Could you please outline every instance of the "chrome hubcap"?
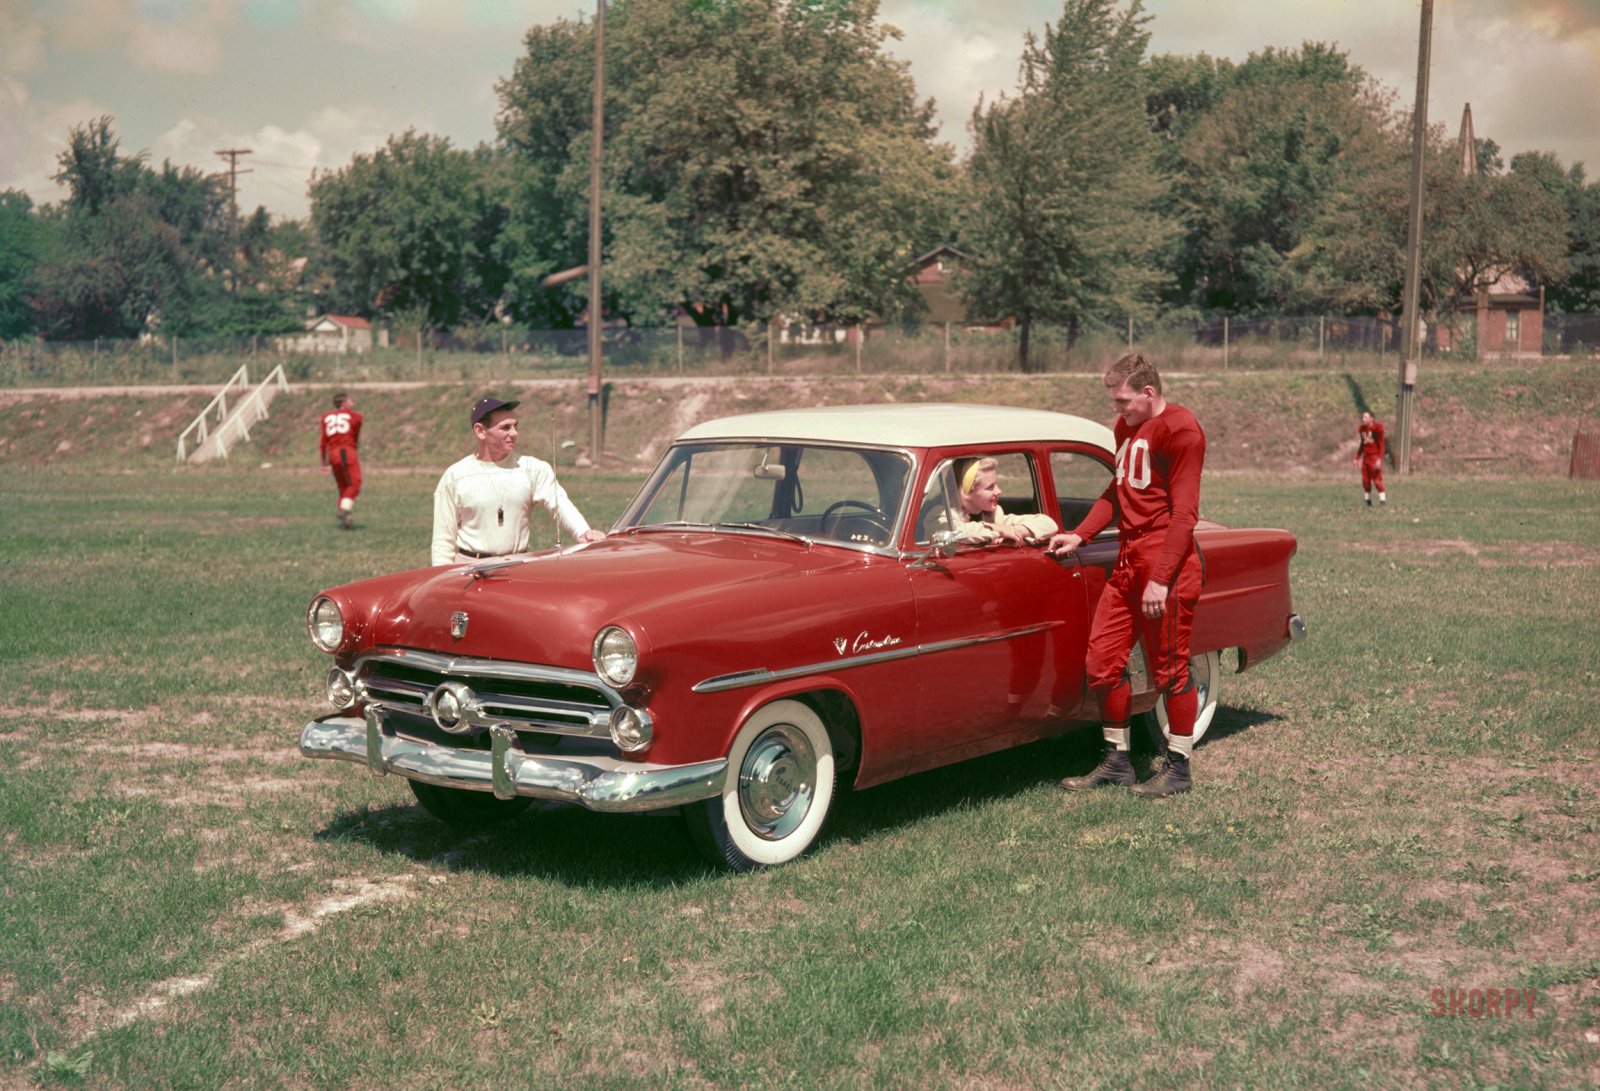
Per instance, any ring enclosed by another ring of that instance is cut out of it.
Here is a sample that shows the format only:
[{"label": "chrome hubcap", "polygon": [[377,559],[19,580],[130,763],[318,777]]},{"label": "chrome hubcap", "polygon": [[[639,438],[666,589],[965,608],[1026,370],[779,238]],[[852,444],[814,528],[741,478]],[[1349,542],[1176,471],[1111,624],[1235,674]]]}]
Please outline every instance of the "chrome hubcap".
[{"label": "chrome hubcap", "polygon": [[817,763],[814,751],[802,732],[790,725],[783,724],[766,729],[749,747],[739,768],[738,797],[742,815],[749,828],[764,839],[778,840],[793,832],[805,818],[814,796]]}]

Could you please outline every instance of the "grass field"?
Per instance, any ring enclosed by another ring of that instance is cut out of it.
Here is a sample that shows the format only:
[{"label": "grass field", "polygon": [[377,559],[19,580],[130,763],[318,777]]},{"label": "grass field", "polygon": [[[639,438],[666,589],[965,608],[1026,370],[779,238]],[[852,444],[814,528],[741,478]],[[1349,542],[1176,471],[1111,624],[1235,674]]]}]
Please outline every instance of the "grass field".
[{"label": "grass field", "polygon": [[[305,639],[304,606],[324,586],[424,561],[432,473],[374,473],[352,535],[335,528],[330,484],[314,473],[241,468],[6,474],[0,492],[0,1086],[212,1088],[707,1087],[873,1088],[1594,1086],[1600,1066],[1600,490],[1559,480],[1393,480],[1389,511],[1366,512],[1350,480],[1227,475],[1206,481],[1204,515],[1234,525],[1285,525],[1300,537],[1294,596],[1312,637],[1246,676],[1222,678],[1223,709],[1195,759],[1196,791],[1158,804],[1113,791],[1066,797],[1055,780],[1093,765],[1099,741],[1091,731],[845,796],[814,856],[769,873],[735,877],[705,867],[674,820],[543,809],[492,832],[460,836],[424,815],[400,780],[297,756],[298,728],[320,711],[325,659]],[[590,516],[608,522],[638,479],[593,473],[566,481]]]}]

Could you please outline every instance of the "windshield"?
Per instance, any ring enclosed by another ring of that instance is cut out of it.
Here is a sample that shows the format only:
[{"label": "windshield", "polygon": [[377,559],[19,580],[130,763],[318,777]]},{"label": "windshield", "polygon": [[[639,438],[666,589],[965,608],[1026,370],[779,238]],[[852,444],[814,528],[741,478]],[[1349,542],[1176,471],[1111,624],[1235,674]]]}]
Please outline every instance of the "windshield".
[{"label": "windshield", "polygon": [[704,444],[681,444],[672,448],[618,525],[616,530],[675,529],[689,524],[746,533],[765,533],[872,548],[891,546],[911,468],[909,457],[901,452],[819,445],[721,442]]}]

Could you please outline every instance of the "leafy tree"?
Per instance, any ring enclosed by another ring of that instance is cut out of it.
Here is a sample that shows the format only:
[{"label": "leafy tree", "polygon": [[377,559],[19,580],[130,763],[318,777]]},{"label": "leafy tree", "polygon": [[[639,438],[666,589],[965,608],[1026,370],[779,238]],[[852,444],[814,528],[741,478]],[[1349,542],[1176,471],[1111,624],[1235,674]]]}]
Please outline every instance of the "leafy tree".
[{"label": "leafy tree", "polygon": [[28,335],[36,328],[31,298],[36,289],[34,276],[36,267],[43,261],[53,245],[56,226],[53,220],[37,214],[28,195],[20,191],[8,190],[0,193],[0,343]]},{"label": "leafy tree", "polygon": [[[590,139],[594,50],[590,27],[567,21],[529,29],[525,38],[526,53],[515,64],[512,76],[496,87],[502,104],[498,121],[499,139],[509,154],[501,167],[510,196],[507,221],[494,251],[507,273],[506,294],[508,311],[519,320],[538,327],[569,328],[585,306],[581,291],[547,291],[539,285],[544,276],[586,263]],[[615,53],[614,15],[608,17],[608,53]],[[614,87],[618,77],[613,70],[607,78]],[[608,128],[614,130],[616,119],[611,117]]]},{"label": "leafy tree", "polygon": [[1551,302],[1565,313],[1600,313],[1600,182],[1584,184],[1581,164],[1572,167],[1574,185],[1568,196],[1569,232],[1568,273],[1557,286]]},{"label": "leafy tree", "polygon": [[1339,50],[1309,42],[1296,51],[1266,49],[1238,65],[1202,57],[1192,59],[1158,58],[1148,69],[1154,86],[1147,101],[1152,123],[1166,133],[1162,159],[1176,174],[1177,215],[1186,227],[1174,259],[1178,287],[1170,302],[1210,311],[1262,314],[1308,305],[1316,293],[1303,282],[1291,257],[1301,247],[1312,224],[1358,182],[1402,168],[1404,150],[1386,94]]},{"label": "leafy tree", "polygon": [[1511,174],[1529,179],[1562,204],[1566,214],[1567,240],[1564,271],[1548,281],[1546,302],[1557,313],[1600,313],[1600,184],[1586,184],[1582,163],[1566,169],[1554,154],[1541,152],[1515,155],[1511,162]]},{"label": "leafy tree", "polygon": [[1499,144],[1491,138],[1474,138],[1474,159],[1478,173],[1486,175],[1498,175],[1506,168]]},{"label": "leafy tree", "polygon": [[70,191],[59,211],[58,246],[34,272],[34,303],[41,332],[55,338],[130,337],[157,330],[186,335],[221,335],[282,330],[288,317],[282,291],[250,283],[247,256],[235,246],[227,197],[218,181],[193,168],[164,163],[158,171],[145,165],[143,155],[122,156],[108,116],[72,130],[56,176]]},{"label": "leafy tree", "polygon": [[350,313],[368,315],[381,311],[421,311],[434,328],[448,327],[463,319],[478,319],[493,311],[507,278],[503,264],[496,258],[494,241],[506,216],[504,197],[491,152],[484,147],[470,152],[452,148],[447,138],[422,135],[410,129],[370,155],[357,155],[346,168],[314,175],[310,185],[311,217],[333,277],[332,305]]},{"label": "leafy tree", "polygon": [[137,187],[143,167],[144,152],[130,157],[119,154],[120,142],[112,131],[113,119],[107,114],[71,130],[66,148],[58,157],[59,170],[52,179],[69,188],[68,208],[75,215],[96,216],[113,201],[132,194]]},{"label": "leafy tree", "polygon": [[1088,320],[1114,321],[1150,313],[1164,277],[1155,259],[1174,234],[1160,213],[1168,182],[1157,166],[1157,140],[1146,121],[1142,61],[1149,34],[1139,0],[1120,11],[1114,0],[1067,0],[1059,22],[1026,39],[1017,94],[976,108],[970,123],[974,146],[967,165],[975,210],[962,242],[975,258],[962,286],[971,307],[987,315],[1014,315],[1020,325],[1019,361],[1024,372],[1033,368],[1029,350],[1031,325],[1040,319],[1067,323],[1072,330]]},{"label": "leafy tree", "polygon": [[[1458,142],[1445,139],[1443,127],[1433,126],[1427,151],[1419,293],[1420,312],[1436,321],[1448,321],[1458,302],[1511,273],[1534,285],[1563,276],[1568,216],[1559,198],[1532,167],[1496,175],[1462,176]],[[1400,161],[1355,181],[1348,192],[1330,203],[1310,228],[1294,259],[1310,293],[1337,309],[1396,314],[1400,309],[1409,214],[1409,164]]]},{"label": "leafy tree", "polygon": [[37,269],[38,294],[36,300],[40,333],[51,339],[131,338],[160,324],[164,306],[186,289],[190,268],[178,230],[160,219],[151,196],[137,193],[102,204],[97,214],[66,215],[56,259]]},{"label": "leafy tree", "polygon": [[[706,326],[730,326],[786,315],[846,323],[903,310],[916,299],[904,274],[904,262],[948,232],[955,181],[948,148],[934,144],[931,104],[917,102],[906,67],[882,52],[890,30],[877,22],[877,0],[794,3],[787,0],[627,0],[607,9],[605,211],[608,306],[649,321],[678,306]],[[520,317],[528,308],[531,280],[586,261],[592,27],[564,24],[532,31],[513,78],[502,86],[501,139],[515,153],[521,195],[508,233],[520,248],[511,262]],[[581,282],[557,306],[578,311]]]}]

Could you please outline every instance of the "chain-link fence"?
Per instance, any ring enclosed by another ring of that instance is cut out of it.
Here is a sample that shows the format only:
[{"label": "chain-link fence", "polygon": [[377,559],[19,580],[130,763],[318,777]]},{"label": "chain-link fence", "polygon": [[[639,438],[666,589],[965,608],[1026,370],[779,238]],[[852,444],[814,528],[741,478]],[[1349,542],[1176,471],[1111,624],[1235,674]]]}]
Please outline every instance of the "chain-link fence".
[{"label": "chain-link fence", "polygon": [[[13,343],[0,350],[0,386],[208,384],[222,383],[241,363],[256,359],[262,375],[279,363],[293,382],[421,381],[490,383],[542,378],[581,378],[589,368],[586,330],[538,330],[508,326],[472,333],[398,334],[391,345],[366,351],[289,351],[301,338],[164,339],[120,341]],[[865,327],[608,328],[603,335],[603,367],[606,378],[680,376],[1016,373],[1020,368],[1020,329],[950,325]],[[1397,323],[1377,317],[1285,316],[1247,319],[1225,318],[1069,327],[1035,323],[1028,332],[1029,371],[1096,373],[1131,345],[1149,353],[1168,371],[1350,367],[1399,353]],[[1600,357],[1600,315],[1550,315],[1544,321],[1544,353]],[[1452,358],[1472,358],[1472,347],[1458,338]]]}]

